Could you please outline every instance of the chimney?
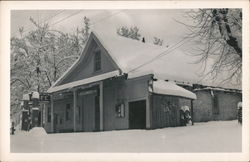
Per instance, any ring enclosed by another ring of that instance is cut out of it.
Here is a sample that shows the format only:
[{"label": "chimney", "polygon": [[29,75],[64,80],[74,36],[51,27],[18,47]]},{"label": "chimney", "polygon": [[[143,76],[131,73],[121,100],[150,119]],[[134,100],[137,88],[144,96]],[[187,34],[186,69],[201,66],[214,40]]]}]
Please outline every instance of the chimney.
[{"label": "chimney", "polygon": [[145,42],[145,38],[143,36],[142,41],[144,44]]}]

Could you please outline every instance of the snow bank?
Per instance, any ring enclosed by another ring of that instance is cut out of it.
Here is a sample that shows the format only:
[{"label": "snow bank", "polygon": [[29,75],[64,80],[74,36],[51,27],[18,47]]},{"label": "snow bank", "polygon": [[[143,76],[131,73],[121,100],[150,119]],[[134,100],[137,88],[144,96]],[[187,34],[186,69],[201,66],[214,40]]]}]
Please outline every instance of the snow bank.
[{"label": "snow bank", "polygon": [[35,133],[42,134],[46,132],[41,128],[35,128],[25,135],[11,135],[11,152],[50,152],[48,153],[57,152],[99,152],[127,152],[136,153],[140,152],[161,153],[170,153],[191,152],[195,153],[202,152],[242,152],[242,126],[235,120],[232,121],[215,121],[200,123],[196,123],[192,126],[180,127],[174,127],[151,130],[126,130],[116,131],[94,132],[68,133],[49,134],[43,137],[39,136],[31,136],[30,134]]},{"label": "snow bank", "polygon": [[40,127],[36,127],[32,128],[29,132],[30,135],[35,136],[43,136],[47,135],[47,134],[44,128]]}]

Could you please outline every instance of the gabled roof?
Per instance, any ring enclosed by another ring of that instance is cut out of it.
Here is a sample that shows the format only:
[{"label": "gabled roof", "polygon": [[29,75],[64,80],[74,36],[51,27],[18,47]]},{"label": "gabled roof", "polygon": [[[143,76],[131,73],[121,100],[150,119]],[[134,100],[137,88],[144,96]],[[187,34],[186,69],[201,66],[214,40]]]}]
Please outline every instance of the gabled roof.
[{"label": "gabled roof", "polygon": [[[140,41],[127,38],[117,35],[117,33],[107,33],[98,31],[94,31],[93,33],[108,52],[116,63],[121,69],[123,73],[128,73],[128,77],[131,78],[147,74],[154,74],[157,78],[190,82],[196,82],[200,79],[196,73],[199,69],[199,67],[190,63],[194,62],[194,60],[182,52],[177,50],[170,52],[167,47],[160,46],[148,43],[144,43]],[[154,59],[161,54],[165,56],[158,59]]]},{"label": "gabled roof", "polygon": [[[112,33],[108,33],[104,31],[92,31],[88,41],[82,54],[78,60],[55,82],[51,88],[56,86],[83,60],[91,41],[96,41],[96,43],[104,48],[118,67],[122,73],[128,74],[128,78],[132,78],[140,76],[147,74],[154,74],[154,77],[158,79],[168,80],[172,80],[180,82],[192,83],[215,86],[223,86],[218,83],[207,80],[202,80],[201,76],[197,74],[199,73],[201,67],[194,63],[197,58],[185,54],[181,51],[176,49],[170,52],[168,48],[147,43],[144,43],[140,41],[127,38],[118,35],[115,31]],[[161,58],[155,59],[158,55],[164,55]],[[228,88],[227,86],[224,88]]]}]

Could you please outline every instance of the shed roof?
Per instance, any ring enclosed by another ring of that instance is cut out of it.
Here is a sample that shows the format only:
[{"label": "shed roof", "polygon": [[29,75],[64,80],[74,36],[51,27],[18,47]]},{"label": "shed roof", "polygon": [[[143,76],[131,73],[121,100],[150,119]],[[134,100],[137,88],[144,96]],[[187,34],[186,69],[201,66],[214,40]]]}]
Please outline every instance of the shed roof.
[{"label": "shed roof", "polygon": [[192,93],[192,92],[185,89],[177,85],[173,82],[167,81],[169,82],[162,80],[156,80],[158,81],[153,81],[153,89],[149,89],[150,92],[158,94],[162,94],[166,95],[177,96],[192,99],[197,99],[196,94]]}]

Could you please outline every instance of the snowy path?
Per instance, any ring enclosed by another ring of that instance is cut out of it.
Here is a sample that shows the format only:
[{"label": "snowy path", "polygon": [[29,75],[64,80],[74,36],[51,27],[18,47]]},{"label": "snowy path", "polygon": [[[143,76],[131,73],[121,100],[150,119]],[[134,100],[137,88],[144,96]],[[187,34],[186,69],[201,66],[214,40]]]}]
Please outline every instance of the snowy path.
[{"label": "snowy path", "polygon": [[235,121],[215,121],[204,123],[197,123],[193,126],[169,128],[158,129],[154,130],[134,130],[112,131],[87,133],[72,133],[50,134],[47,135],[22,132],[15,135],[11,136],[11,152],[241,152],[241,126]]}]

